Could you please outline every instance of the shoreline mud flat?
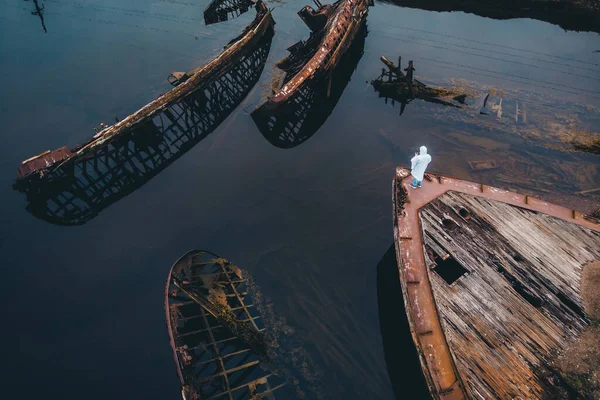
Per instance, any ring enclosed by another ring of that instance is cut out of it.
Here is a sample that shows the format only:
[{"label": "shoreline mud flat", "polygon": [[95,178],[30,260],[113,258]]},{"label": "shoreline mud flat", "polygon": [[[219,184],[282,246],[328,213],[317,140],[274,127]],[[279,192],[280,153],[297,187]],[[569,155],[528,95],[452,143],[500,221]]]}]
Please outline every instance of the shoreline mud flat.
[{"label": "shoreline mud flat", "polygon": [[579,31],[587,31],[600,33],[600,2],[593,0],[525,0],[521,1],[495,0],[486,1],[468,0],[443,1],[437,0],[381,0],[385,2],[403,7],[416,8],[431,11],[441,11],[445,12],[460,11],[494,19],[530,18],[555,24],[566,30]]}]

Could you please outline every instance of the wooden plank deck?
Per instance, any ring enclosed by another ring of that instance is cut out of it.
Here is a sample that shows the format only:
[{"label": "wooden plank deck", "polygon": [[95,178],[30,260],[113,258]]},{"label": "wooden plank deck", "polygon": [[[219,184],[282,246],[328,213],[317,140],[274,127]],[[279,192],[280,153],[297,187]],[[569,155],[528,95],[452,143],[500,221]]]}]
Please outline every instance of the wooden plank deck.
[{"label": "wooden plank deck", "polygon": [[419,190],[410,188],[410,170],[399,168],[394,179],[395,235],[396,249],[406,309],[414,342],[419,351],[422,367],[434,398],[538,398],[560,388],[563,383],[547,361],[557,351],[576,339],[590,322],[583,309],[580,293],[581,270],[584,264],[600,258],[600,227],[577,212],[522,195],[452,178],[430,175]]}]

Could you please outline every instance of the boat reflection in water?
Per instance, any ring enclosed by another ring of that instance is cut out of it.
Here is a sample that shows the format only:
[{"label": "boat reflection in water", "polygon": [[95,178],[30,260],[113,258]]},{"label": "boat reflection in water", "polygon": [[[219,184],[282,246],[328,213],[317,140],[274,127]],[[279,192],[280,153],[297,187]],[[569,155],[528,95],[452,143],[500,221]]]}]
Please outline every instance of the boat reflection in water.
[{"label": "boat reflection in water", "polygon": [[[257,126],[265,138],[276,147],[287,149],[298,146],[314,135],[325,122],[334,109],[346,87],[363,54],[365,39],[368,33],[366,22],[363,22],[352,44],[335,69],[329,75],[316,77],[299,88],[285,101],[274,105],[267,102],[252,112],[252,116]],[[289,72],[287,76],[294,77]]]},{"label": "boat reflection in water", "polygon": [[165,292],[165,308],[169,337],[182,389],[182,395],[185,400],[214,398],[239,399],[271,398],[276,399],[316,398],[321,397],[314,383],[315,371],[301,346],[289,347],[289,339],[293,334],[293,330],[275,316],[251,278],[247,273],[225,259],[206,251],[195,250],[184,255],[173,265],[167,280]]},{"label": "boat reflection in water", "polygon": [[216,129],[244,99],[259,79],[269,53],[273,35],[271,30],[257,44],[228,69],[203,82],[200,87],[177,103],[173,104],[157,115],[79,158],[48,172],[44,180],[33,184],[17,183],[14,189],[26,193],[28,202],[27,210],[36,217],[57,225],[81,225],[95,217],[100,211],[136,190],[174,162]]}]

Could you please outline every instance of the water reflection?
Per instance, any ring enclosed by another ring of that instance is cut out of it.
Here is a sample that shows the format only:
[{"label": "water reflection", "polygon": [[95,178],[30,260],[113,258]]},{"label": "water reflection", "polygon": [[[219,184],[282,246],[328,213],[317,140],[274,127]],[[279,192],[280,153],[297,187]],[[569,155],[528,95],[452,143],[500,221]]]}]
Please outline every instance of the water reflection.
[{"label": "water reflection", "polygon": [[205,83],[198,89],[178,103],[172,105],[152,119],[98,148],[94,151],[52,171],[42,183],[14,187],[19,191],[26,193],[28,202],[27,209],[34,216],[57,225],[81,225],[95,217],[100,211],[134,191],[158,174],[197,144],[218,127],[243,100],[258,80],[264,68],[272,40],[272,33],[268,33],[259,43],[228,71]]},{"label": "water reflection", "polygon": [[415,8],[432,11],[443,11],[447,12],[460,11],[494,19],[530,18],[548,22],[559,26],[567,30],[600,32],[598,21],[598,10],[593,1],[583,1],[575,2],[568,0],[560,0],[548,2],[542,2],[538,0],[504,1],[495,0],[483,2],[476,0],[427,0],[416,2],[412,0],[380,0],[383,2],[393,4],[402,7]]},{"label": "water reflection", "polygon": [[392,244],[377,265],[377,292],[380,326],[384,349],[384,354],[389,376],[397,399],[407,398],[416,399],[429,399],[429,393],[421,367],[416,348],[413,343],[405,311],[394,245]]},{"label": "water reflection", "polygon": [[257,108],[251,115],[263,135],[270,143],[277,147],[287,149],[295,147],[303,143],[315,134],[325,122],[332,112],[349,82],[364,52],[365,39],[368,33],[366,21],[360,28],[352,45],[333,71],[330,76],[323,76],[302,87],[284,103],[279,104],[275,110],[271,110],[264,107]]},{"label": "water reflection", "polygon": [[208,25],[226,21],[230,18],[236,18],[248,11],[255,3],[251,0],[214,0],[205,8],[204,14],[205,24]]},{"label": "water reflection", "polygon": [[[45,25],[44,16],[44,11],[45,7],[43,3],[40,7],[38,0],[33,0],[35,8],[35,11],[31,11],[31,14],[39,17],[42,27],[45,33],[47,33],[47,29]],[[24,0],[27,1],[29,0]]]}]

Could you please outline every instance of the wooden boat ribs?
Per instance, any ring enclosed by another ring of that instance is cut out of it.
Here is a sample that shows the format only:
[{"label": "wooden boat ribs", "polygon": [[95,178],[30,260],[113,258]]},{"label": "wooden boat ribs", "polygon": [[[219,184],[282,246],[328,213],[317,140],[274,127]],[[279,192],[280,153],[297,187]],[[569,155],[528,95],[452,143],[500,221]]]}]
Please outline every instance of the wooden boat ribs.
[{"label": "wooden boat ribs", "polygon": [[[277,361],[279,354],[272,349],[272,344],[267,329],[270,325],[263,320],[261,298],[245,273],[227,260],[206,251],[194,250],[181,257],[173,266],[168,277],[165,292],[165,307],[167,326],[184,399],[189,400],[195,399],[284,398],[301,398],[304,392],[299,386],[299,380],[286,372]],[[299,353],[294,351],[294,357],[298,359]]]},{"label": "wooden boat ribs", "polygon": [[[151,117],[120,131],[104,142],[98,143],[93,140],[69,151],[65,148],[43,154],[43,158],[25,161],[22,168],[35,165],[36,169],[16,182],[15,189],[25,193],[28,201],[27,210],[37,217],[52,223],[62,225],[77,225],[85,223],[94,217],[103,209],[139,188],[186,153],[220,125],[241,102],[258,81],[267,60],[274,32],[267,26],[254,43],[246,43],[241,54],[235,57],[235,62],[229,62],[199,82],[192,91],[175,102],[171,102]],[[262,18],[269,23],[270,16],[265,13]],[[187,73],[192,78],[199,71]],[[183,79],[178,85],[186,84],[189,80]],[[54,161],[46,162],[50,158]]]},{"label": "wooden boat ribs", "polygon": [[[174,88],[121,121],[107,127],[92,139],[86,143],[71,150],[69,156],[58,162],[54,160],[48,160],[43,153],[25,162],[19,167],[17,177],[17,185],[25,182],[30,183],[42,180],[48,176],[52,176],[55,171],[93,153],[99,148],[146,122],[193,93],[201,87],[204,82],[217,80],[231,69],[267,35],[272,35],[274,22],[270,12],[264,3],[259,0],[255,6],[257,13],[255,18],[250,25],[245,28],[241,35],[234,39],[225,47],[224,51],[212,60],[196,69]],[[39,162],[40,158],[44,160],[44,167],[31,168],[31,163]]]}]

